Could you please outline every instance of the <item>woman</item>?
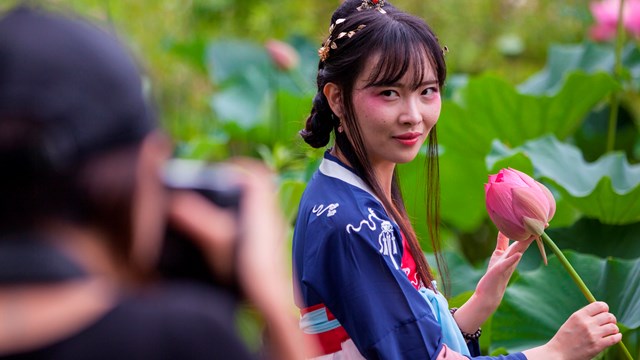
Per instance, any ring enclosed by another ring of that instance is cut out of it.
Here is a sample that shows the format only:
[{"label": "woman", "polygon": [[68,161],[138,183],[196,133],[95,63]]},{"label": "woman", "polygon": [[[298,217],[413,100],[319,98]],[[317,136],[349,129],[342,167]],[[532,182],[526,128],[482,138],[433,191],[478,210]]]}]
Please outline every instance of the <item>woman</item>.
[{"label": "woman", "polygon": [[[435,282],[407,215],[395,174],[396,165],[414,160],[425,140],[428,151],[429,224],[432,239],[437,239],[437,192],[438,188],[436,126],[441,106],[441,92],[446,74],[443,51],[431,30],[422,20],[404,13],[382,0],[346,0],[333,14],[328,38],[319,50],[320,59],[317,80],[318,90],[302,136],[312,147],[326,146],[333,131],[336,143],[326,152],[319,169],[309,183],[302,198],[294,234],[293,255],[295,279],[299,292],[296,302],[302,310],[301,326],[305,333],[319,339],[323,349],[309,356],[324,359],[366,358],[373,359],[453,359],[479,355],[478,343],[479,327],[499,305],[509,279],[530,241],[509,244],[509,240],[500,235],[486,275],[480,280],[473,297],[453,315]],[[587,359],[620,340],[614,317],[603,303],[594,303],[574,313],[550,342],[540,347],[501,357],[505,359]],[[569,334],[582,334],[577,338]]]},{"label": "woman", "polygon": [[236,166],[247,174],[235,179],[242,192],[238,216],[215,206],[195,192],[167,193],[160,175],[171,152],[170,141],[158,131],[150,102],[145,98],[140,74],[134,61],[113,35],[82,20],[21,6],[0,16],[0,164],[3,169],[0,184],[0,359],[250,359],[254,357],[234,330],[236,297],[227,289],[189,282],[171,283],[154,279],[167,217],[203,249],[210,266],[230,282],[235,283],[264,317],[270,331],[269,354],[278,359],[297,359],[300,349],[294,320],[288,313],[287,279],[280,261],[284,231],[268,171],[262,166],[244,161]]}]

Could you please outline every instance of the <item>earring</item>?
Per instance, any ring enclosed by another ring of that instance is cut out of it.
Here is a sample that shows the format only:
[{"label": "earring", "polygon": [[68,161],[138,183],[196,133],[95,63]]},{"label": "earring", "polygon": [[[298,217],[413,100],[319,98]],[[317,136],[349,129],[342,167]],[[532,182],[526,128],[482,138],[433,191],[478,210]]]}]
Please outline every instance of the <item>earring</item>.
[{"label": "earring", "polygon": [[340,121],[337,128],[338,133],[342,133],[344,131],[343,128],[341,121]]}]

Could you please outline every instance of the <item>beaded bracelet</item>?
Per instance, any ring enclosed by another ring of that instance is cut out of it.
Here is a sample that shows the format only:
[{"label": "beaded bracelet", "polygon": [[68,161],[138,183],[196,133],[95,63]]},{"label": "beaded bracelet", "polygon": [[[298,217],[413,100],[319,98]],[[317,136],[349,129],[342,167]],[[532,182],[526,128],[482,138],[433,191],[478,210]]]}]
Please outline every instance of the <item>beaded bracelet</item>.
[{"label": "beaded bracelet", "polygon": [[[468,342],[469,341],[477,341],[481,335],[482,334],[482,330],[483,329],[479,328],[473,333],[468,333],[461,331],[462,334],[464,339]],[[459,308],[455,307],[450,309],[450,312],[452,316],[453,316],[458,309]]]}]

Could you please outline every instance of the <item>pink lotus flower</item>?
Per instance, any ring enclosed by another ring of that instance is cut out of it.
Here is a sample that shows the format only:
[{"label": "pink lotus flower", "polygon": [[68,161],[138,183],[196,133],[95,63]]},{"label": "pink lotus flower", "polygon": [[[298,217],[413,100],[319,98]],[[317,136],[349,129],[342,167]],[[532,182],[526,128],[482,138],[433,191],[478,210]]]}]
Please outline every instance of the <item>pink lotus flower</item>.
[{"label": "pink lotus flower", "polygon": [[624,25],[628,32],[637,38],[640,38],[640,0],[627,0],[625,7]]},{"label": "pink lotus flower", "polygon": [[546,187],[526,174],[514,169],[509,168],[500,170],[497,174],[489,176],[488,182],[485,186],[486,206],[489,216],[500,232],[512,240],[521,241],[535,238],[544,261],[547,265],[546,253],[540,237],[555,213],[556,205],[552,194]]},{"label": "pink lotus flower", "polygon": [[[547,260],[544,248],[543,242],[547,244],[565,269],[589,302],[596,302],[595,298],[582,279],[562,252],[544,230],[555,213],[556,205],[552,194],[546,187],[533,179],[528,175],[514,169],[509,168],[500,170],[497,174],[489,176],[488,182],[485,186],[486,206],[490,217],[500,232],[512,240],[522,241],[535,238],[546,266]],[[625,358],[629,360],[634,360],[621,340],[619,345]]]},{"label": "pink lotus flower", "polygon": [[[593,16],[596,23],[590,30],[590,37],[596,41],[607,41],[613,39],[616,34],[617,22],[620,5],[620,0],[605,0],[597,2],[591,2],[590,7]],[[623,25],[627,31],[636,37],[640,37],[640,0],[625,0],[623,11]]]},{"label": "pink lotus flower", "polygon": [[272,60],[279,69],[286,71],[288,71],[298,66],[299,62],[299,56],[296,50],[292,46],[287,43],[277,40],[271,39],[264,45],[267,51]]}]

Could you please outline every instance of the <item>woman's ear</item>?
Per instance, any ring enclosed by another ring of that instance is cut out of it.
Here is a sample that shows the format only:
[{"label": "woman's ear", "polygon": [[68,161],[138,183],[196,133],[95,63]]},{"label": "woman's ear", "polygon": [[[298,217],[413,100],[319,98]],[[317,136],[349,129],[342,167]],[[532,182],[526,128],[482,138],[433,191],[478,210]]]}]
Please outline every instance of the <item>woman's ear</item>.
[{"label": "woman's ear", "polygon": [[342,93],[341,88],[337,85],[330,82],[325,85],[323,89],[323,93],[327,99],[330,107],[333,112],[337,117],[342,118],[343,113],[342,108]]}]

